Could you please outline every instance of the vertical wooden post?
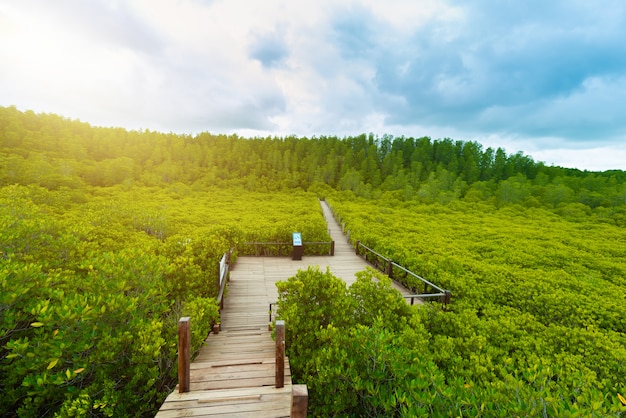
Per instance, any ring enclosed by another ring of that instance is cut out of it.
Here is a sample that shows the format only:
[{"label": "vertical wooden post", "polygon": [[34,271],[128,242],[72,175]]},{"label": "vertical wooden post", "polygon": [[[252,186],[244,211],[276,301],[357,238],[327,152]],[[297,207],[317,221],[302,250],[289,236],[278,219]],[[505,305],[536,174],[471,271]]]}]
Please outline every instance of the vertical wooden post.
[{"label": "vertical wooden post", "polygon": [[360,241],[357,240],[355,244],[355,251],[356,255],[359,255],[359,247]]},{"label": "vertical wooden post", "polygon": [[[218,295],[221,289],[221,267],[220,262],[217,262],[217,269],[216,288],[218,293]],[[219,302],[219,309],[222,310],[223,308],[223,295],[222,298]]]},{"label": "vertical wooden post", "polygon": [[387,268],[387,272],[386,272],[389,278],[394,278],[392,277],[393,271],[393,263],[391,259],[388,259],[387,261],[388,263]]},{"label": "vertical wooden post", "polygon": [[444,292],[444,296],[443,303],[446,304],[446,305],[450,303],[451,299],[451,292],[449,290],[445,290]]},{"label": "vertical wooden post", "polygon": [[276,350],[276,359],[275,388],[282,388],[284,385],[284,371],[285,349],[285,324],[284,320],[277,320],[275,326]]},{"label": "vertical wooden post", "polygon": [[179,319],[178,326],[178,369],[179,393],[189,392],[190,388],[190,345],[191,341],[190,322],[190,317],[183,317]]},{"label": "vertical wooden post", "polygon": [[335,241],[333,241],[335,240],[331,241],[330,254],[332,256],[334,256],[335,250]]},{"label": "vertical wooden post", "polygon": [[308,391],[307,386],[302,384],[292,385],[292,399],[291,414],[291,418],[306,418],[307,414],[308,404]]}]

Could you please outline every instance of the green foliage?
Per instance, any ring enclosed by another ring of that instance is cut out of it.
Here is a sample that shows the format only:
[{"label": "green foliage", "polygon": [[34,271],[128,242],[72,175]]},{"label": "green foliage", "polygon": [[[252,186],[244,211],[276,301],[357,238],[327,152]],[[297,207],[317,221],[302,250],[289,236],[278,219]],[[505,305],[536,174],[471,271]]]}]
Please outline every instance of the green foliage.
[{"label": "green foliage", "polygon": [[[591,333],[537,324],[530,314],[518,319],[513,308],[490,306],[477,315],[474,310],[462,307],[453,311],[443,311],[438,305],[432,304],[417,308],[409,307],[393,289],[372,270],[359,274],[359,278],[346,292],[345,285],[329,273],[310,268],[280,283],[279,316],[286,321],[288,354],[297,380],[306,383],[309,389],[311,413],[315,416],[466,416],[478,417],[509,416],[617,416],[626,410],[616,394],[624,390],[623,384],[609,375],[601,380],[588,363],[603,362],[620,350],[618,344],[609,342],[596,331]],[[588,347],[582,355],[569,353],[566,344],[581,347],[581,343]],[[621,370],[620,362],[607,365],[615,373]],[[361,314],[364,308],[371,306],[370,317]],[[382,308],[389,303],[397,308],[386,311]],[[530,333],[545,333],[542,339]],[[592,353],[593,358],[588,359],[585,353]]]},{"label": "green foliage", "polygon": [[[13,185],[0,188],[0,380],[3,395],[0,399],[1,415],[38,416],[151,416],[176,383],[176,329],[179,316],[192,317],[192,350],[196,352],[220,316],[216,301],[219,260],[225,252],[252,236],[262,240],[274,239],[276,233],[286,237],[292,230],[300,230],[316,239],[328,239],[317,197],[308,193],[242,195],[241,190],[205,192],[180,189],[109,188],[103,189],[85,188],[79,197],[77,191],[49,190],[36,186]],[[291,216],[295,207],[303,215],[295,219]]]},{"label": "green foliage", "polygon": [[[3,341],[3,360],[0,367],[4,389],[0,410],[15,411],[21,416],[39,416],[70,407],[78,408],[77,399],[83,399],[91,409],[100,404],[103,414],[111,416],[125,416],[147,413],[158,396],[157,388],[170,377],[160,369],[159,358],[165,342],[161,336],[162,320],[170,305],[159,292],[158,277],[162,268],[160,260],[135,252],[105,255],[97,259],[87,260],[92,264],[85,266],[86,274],[68,271],[44,271],[41,265],[20,263],[10,260],[4,263],[1,275],[3,289],[20,289],[19,292],[3,292],[2,306],[7,308],[2,320]],[[87,409],[76,412],[77,417],[91,412]],[[131,264],[137,271],[124,271]]]},{"label": "green foliage", "polygon": [[420,344],[418,333],[406,326],[401,333],[389,331],[382,320],[376,319],[370,327],[358,323],[352,327],[341,329],[330,326],[319,335],[325,345],[316,353],[317,375],[310,380],[310,390],[315,396],[312,407],[316,416],[429,416],[434,411],[433,404],[437,396],[441,396],[439,389],[445,387],[444,377],[431,360],[429,361],[426,348]]},{"label": "green foliage", "polygon": [[[348,290],[327,272],[307,271],[283,285],[281,314],[288,320],[294,372],[312,385],[313,408],[324,415],[457,416],[615,416],[625,411],[616,394],[626,395],[624,316],[626,196],[626,173],[617,170],[598,173],[546,166],[520,153],[509,155],[502,149],[483,148],[474,142],[366,135],[343,138],[250,138],[202,133],[194,136],[93,127],[84,122],[0,107],[0,392],[0,414],[8,416],[150,416],[176,382],[175,331],[179,316],[192,315],[194,351],[199,346],[217,317],[217,263],[224,252],[252,241],[289,242],[293,231],[301,232],[305,242],[330,240],[317,198],[329,199],[351,233],[352,237],[453,292],[453,303],[446,313],[433,304],[412,310],[389,287],[386,278],[372,271],[364,272]],[[405,283],[416,290],[419,283]]]},{"label": "green foliage", "polygon": [[404,319],[409,316],[411,309],[398,291],[391,286],[391,281],[388,276],[382,274],[370,268],[356,274],[356,281],[348,288],[348,294],[351,298],[351,319],[356,323],[367,326],[372,326],[375,321],[383,321],[388,329],[400,329],[404,323]]},{"label": "green foliage", "polygon": [[38,114],[0,107],[0,140],[3,146],[0,154],[0,185],[19,184],[36,184],[51,190],[81,188],[86,184],[99,187],[121,186],[129,189],[134,185],[167,187],[172,186],[184,195],[186,190],[216,187],[239,187],[254,192],[309,190],[322,198],[333,193],[333,189],[352,192],[361,197],[376,198],[386,193],[401,201],[417,200],[423,203],[449,203],[458,199],[489,200],[495,205],[532,204],[553,208],[563,204],[580,203],[590,208],[620,208],[626,204],[625,173],[617,170],[598,173],[546,166],[519,152],[509,155],[502,149],[484,148],[478,143],[443,139],[392,137],[388,135],[378,138],[373,135],[342,138],[333,137],[305,138],[244,138],[204,133],[195,136],[129,131],[117,128],[96,128],[84,123],[46,114]]},{"label": "green foliage", "polygon": [[300,270],[297,274],[286,281],[277,283],[279,296],[278,307],[280,319],[284,319],[289,325],[286,329],[285,341],[292,359],[291,364],[296,371],[296,376],[306,379],[306,376],[312,376],[317,373],[315,364],[312,360],[312,353],[319,349],[323,344],[319,335],[322,330],[331,325],[340,326],[349,321],[349,307],[346,302],[347,292],[345,282],[333,276],[329,270],[322,272],[316,267],[310,267],[305,270]]},{"label": "green foliage", "polygon": [[[347,289],[343,281],[333,276],[330,271],[322,272],[317,268],[309,267],[277,285],[279,291],[278,316],[286,322],[286,343],[294,376],[308,384],[311,398],[310,404],[316,416],[357,415],[394,415],[411,403],[410,411],[414,410],[414,399],[403,395],[403,390],[410,390],[398,383],[409,379],[437,379],[429,373],[436,367],[421,356],[425,330],[416,316],[411,316],[412,308],[405,303],[398,291],[392,288],[390,280],[371,269],[358,273],[356,282]],[[427,364],[430,369],[424,370],[419,367]]]},{"label": "green foliage", "polygon": [[[469,203],[423,205],[407,204],[403,207],[359,199],[345,199],[339,195],[332,198],[333,209],[350,232],[350,236],[452,292],[453,301],[446,312],[433,305],[418,309],[416,314],[427,331],[428,357],[443,375],[448,388],[457,399],[466,399],[460,404],[443,403],[446,409],[467,416],[509,416],[513,415],[584,416],[593,413],[604,416],[617,414],[620,409],[615,395],[624,391],[626,352],[622,317],[626,317],[623,288],[626,269],[624,247],[614,244],[625,240],[624,229],[591,216],[588,208],[580,214],[581,204],[575,204],[571,214],[556,214],[550,210],[507,205],[498,210],[489,205]],[[372,308],[369,313],[374,317],[378,311]]]},{"label": "green foliage", "polygon": [[192,297],[184,304],[183,315],[192,318],[191,332],[192,336],[191,346],[196,350],[200,348],[211,330],[213,325],[220,323],[220,316],[219,307],[215,298]]}]

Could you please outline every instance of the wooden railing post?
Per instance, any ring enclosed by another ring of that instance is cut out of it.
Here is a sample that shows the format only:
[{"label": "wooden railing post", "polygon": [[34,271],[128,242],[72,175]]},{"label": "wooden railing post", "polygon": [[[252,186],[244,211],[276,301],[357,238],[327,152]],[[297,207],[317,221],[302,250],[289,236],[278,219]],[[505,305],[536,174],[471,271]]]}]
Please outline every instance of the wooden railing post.
[{"label": "wooden railing post", "polygon": [[191,342],[190,321],[190,317],[181,317],[178,323],[178,369],[179,393],[189,392],[190,388],[190,346]]},{"label": "wooden railing post", "polygon": [[308,404],[308,390],[306,385],[302,384],[292,385],[292,395],[291,418],[306,418],[307,414]]},{"label": "wooden railing post", "polygon": [[359,255],[359,248],[360,242],[358,239],[355,244],[355,251],[356,255]]},{"label": "wooden railing post", "polygon": [[285,324],[284,320],[277,320],[275,325],[276,351],[276,362],[275,385],[276,388],[282,388],[284,385],[284,371],[285,349]]},{"label": "wooden railing post", "polygon": [[[216,284],[217,292],[219,292],[221,288],[221,271],[220,264],[218,261],[217,266],[217,273]],[[224,307],[220,306],[220,310],[221,309]]]},{"label": "wooden railing post", "polygon": [[393,263],[391,259],[388,259],[387,262],[388,262],[387,267],[387,272],[386,272],[389,278],[394,278],[392,277],[393,271]]},{"label": "wooden railing post", "polygon": [[335,241],[333,241],[335,240],[331,241],[330,254],[332,256],[334,256],[335,250]]}]

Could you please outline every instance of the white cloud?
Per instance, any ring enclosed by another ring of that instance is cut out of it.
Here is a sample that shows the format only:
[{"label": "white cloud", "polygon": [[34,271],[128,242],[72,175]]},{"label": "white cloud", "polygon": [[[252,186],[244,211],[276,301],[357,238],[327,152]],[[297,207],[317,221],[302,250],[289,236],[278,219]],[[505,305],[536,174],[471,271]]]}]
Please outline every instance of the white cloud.
[{"label": "white cloud", "polygon": [[577,168],[582,170],[597,171],[603,171],[609,169],[613,169],[626,170],[626,146],[618,146],[616,147],[603,147],[584,149],[558,149],[538,150],[532,155],[536,161],[542,161],[549,165],[554,165],[571,168]]},{"label": "white cloud", "polygon": [[[259,135],[351,135],[368,133],[484,141],[486,146],[502,146],[510,152],[522,151],[548,163],[559,156],[568,156],[554,163],[601,168],[622,167],[619,159],[600,158],[603,151],[622,156],[626,118],[622,104],[626,98],[626,7],[618,0],[603,0],[599,3],[531,0],[504,6],[483,0],[403,0],[297,1],[275,0],[59,0],[0,0],[0,105],[56,113],[98,124],[181,132],[207,131]],[[580,150],[591,149],[592,163]]]}]

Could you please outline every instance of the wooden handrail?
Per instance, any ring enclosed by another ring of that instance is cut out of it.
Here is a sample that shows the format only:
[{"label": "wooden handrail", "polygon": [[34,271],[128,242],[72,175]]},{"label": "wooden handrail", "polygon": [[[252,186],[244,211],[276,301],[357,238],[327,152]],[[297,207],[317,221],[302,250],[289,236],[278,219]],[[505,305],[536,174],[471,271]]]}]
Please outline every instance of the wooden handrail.
[{"label": "wooden handrail", "polygon": [[217,300],[220,311],[224,306],[224,296],[225,288],[228,276],[230,269],[230,260],[234,250],[232,247],[228,252],[224,253],[223,257],[219,263],[218,273],[217,284],[219,291],[218,290]]},{"label": "wooden handrail", "polygon": [[[421,281],[424,285],[424,294],[410,295],[405,298],[411,298],[411,304],[413,304],[413,298],[426,298],[441,297],[443,304],[449,304],[451,300],[451,292],[438,286],[398,264],[394,262],[390,259],[373,250],[357,240],[355,244],[355,253],[360,256],[393,279],[393,268],[396,267],[405,273]],[[384,263],[372,262],[367,258],[367,253],[371,253],[378,259],[382,260]],[[429,286],[440,293],[427,293]],[[359,251],[361,246],[366,252]],[[381,266],[382,263],[385,266]]]},{"label": "wooden handrail", "polygon": [[[293,247],[293,242],[244,242],[242,246],[254,247],[254,251],[248,253],[239,247],[239,253],[243,255],[265,256],[269,255],[282,256],[289,256]],[[334,241],[324,241],[316,242],[306,241],[302,243],[304,247],[326,245],[330,247],[328,254],[319,254],[322,255],[329,255],[334,256],[335,245]],[[269,251],[273,254],[261,251],[264,247],[269,247],[271,250],[274,246],[276,251]]]},{"label": "wooden handrail", "polygon": [[440,292],[445,292],[447,291],[418,275],[398,264],[394,262],[391,262],[392,266],[394,266],[402,270],[408,274],[418,279],[423,282],[426,286],[430,286],[436,290]]},{"label": "wooden handrail", "polygon": [[273,311],[275,306],[277,306],[277,302],[273,302],[269,304],[269,323],[271,328],[272,319],[272,317]]}]

